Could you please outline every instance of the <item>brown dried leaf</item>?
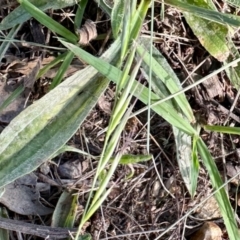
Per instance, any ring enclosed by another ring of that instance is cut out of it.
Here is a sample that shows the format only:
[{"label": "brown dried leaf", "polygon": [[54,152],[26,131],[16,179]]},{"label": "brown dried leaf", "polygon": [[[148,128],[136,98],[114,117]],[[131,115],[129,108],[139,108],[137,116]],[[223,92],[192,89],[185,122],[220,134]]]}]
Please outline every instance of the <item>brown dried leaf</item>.
[{"label": "brown dried leaf", "polygon": [[79,44],[84,45],[88,45],[90,41],[96,38],[97,36],[97,31],[96,26],[94,22],[88,19],[87,19],[84,25],[77,31],[80,37]]},{"label": "brown dried leaf", "polygon": [[221,240],[222,232],[220,228],[213,222],[205,222],[201,228],[195,233],[194,233],[190,239],[191,240]]},{"label": "brown dried leaf", "polygon": [[[226,166],[227,171],[227,175],[231,178],[235,176],[240,170],[240,166],[234,166],[230,163],[227,163]],[[230,182],[233,183],[235,185],[239,185],[239,176],[237,177]]]},{"label": "brown dried leaf", "polygon": [[111,113],[111,102],[107,101],[106,96],[105,98],[104,94],[102,94],[99,99],[98,102],[98,104],[99,108],[107,114],[110,115]]},{"label": "brown dried leaf", "polygon": [[4,204],[7,207],[12,211],[22,215],[46,215],[52,213],[53,210],[42,205],[39,201],[39,193],[35,188],[37,180],[36,176],[34,174],[30,174],[21,178],[10,184],[5,187],[5,191],[3,195],[0,199],[0,203]]},{"label": "brown dried leaf", "polygon": [[36,79],[37,74],[41,66],[42,59],[40,58],[42,57],[38,57],[32,61],[29,61],[27,65],[27,70],[26,68],[24,79],[23,77],[24,87],[27,88],[32,89],[33,86]]},{"label": "brown dried leaf", "polygon": [[[221,216],[220,210],[217,203],[216,199],[212,196],[201,206],[197,209],[196,214],[198,218],[201,218],[207,220],[207,219],[220,218]],[[200,200],[204,200],[206,196],[205,197]]]},{"label": "brown dried leaf", "polygon": [[[32,89],[34,83],[38,72],[41,66],[41,57],[36,58],[32,61],[26,62],[14,57],[10,56],[7,61],[14,60],[9,65],[4,71],[8,73],[7,79],[2,78],[0,82],[0,105],[3,104],[6,99],[11,96],[11,95],[18,87],[22,85],[28,89]],[[8,123],[20,113],[24,108],[27,97],[25,96],[27,92],[21,94],[10,104],[0,113],[0,121]],[[12,74],[13,78],[10,78]],[[20,75],[23,74],[23,76]]]},{"label": "brown dried leaf", "polygon": [[225,94],[223,90],[224,90],[222,85],[220,81],[219,80],[218,75],[217,77],[216,75],[212,77],[207,79],[207,80],[202,83],[205,88],[210,99],[214,98],[215,97],[219,96],[220,99],[223,99],[224,94]]},{"label": "brown dried leaf", "polygon": [[81,162],[79,160],[75,160],[77,161],[69,162],[69,161],[59,166],[58,169],[59,175],[63,178],[74,179],[80,177],[82,174],[82,169]]},{"label": "brown dried leaf", "polygon": [[[21,95],[3,110],[1,111],[0,116],[0,121],[6,123],[8,123],[20,113],[24,108],[26,99],[23,93]],[[1,106],[4,102],[13,92],[15,90],[22,84],[22,81],[17,79],[13,80],[12,83],[8,83],[3,79],[4,80],[0,80],[0,104]],[[11,79],[9,79],[8,82],[11,82]]]}]

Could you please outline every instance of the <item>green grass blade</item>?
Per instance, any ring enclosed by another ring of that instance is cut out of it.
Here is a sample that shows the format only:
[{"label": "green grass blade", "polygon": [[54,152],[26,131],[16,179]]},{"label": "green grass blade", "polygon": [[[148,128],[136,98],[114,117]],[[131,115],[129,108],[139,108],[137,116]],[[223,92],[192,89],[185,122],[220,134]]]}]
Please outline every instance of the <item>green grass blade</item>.
[{"label": "green grass blade", "polygon": [[[77,56],[96,68],[99,72],[117,84],[120,78],[115,76],[121,76],[122,72],[115,67],[95,57],[78,47],[72,44],[62,41],[60,42],[68,48],[77,55]],[[197,133],[190,124],[183,118],[179,118],[176,110],[168,103],[164,102],[163,104],[157,106],[153,106],[152,109],[166,120],[171,124],[177,127],[187,133],[191,135]],[[134,81],[133,88],[134,89],[136,88],[135,96],[139,98],[143,103],[147,104],[148,100],[148,89],[144,86],[140,84],[136,81]],[[152,92],[152,100],[155,101],[159,100],[158,96]],[[120,44],[119,40],[116,40],[116,47],[118,43],[120,48]]]},{"label": "green grass blade", "polygon": [[1,62],[5,55],[5,54],[7,51],[9,47],[13,42],[10,40],[13,39],[14,37],[18,32],[21,27],[21,25],[17,25],[15,26],[11,29],[6,37],[8,39],[11,41],[7,41],[1,43],[0,48],[0,62]]},{"label": "green grass blade", "polygon": [[81,24],[82,26],[82,21],[85,10],[88,0],[81,0],[79,4],[78,5],[77,11],[75,16],[74,23],[75,33],[77,29],[80,28]]},{"label": "green grass blade", "polygon": [[[224,188],[222,188],[216,192],[215,197],[217,201],[228,233],[231,240],[238,240],[240,239],[240,235],[238,231],[237,225],[233,211],[233,210],[229,201],[228,197]],[[197,148],[203,162],[208,172],[209,176],[211,180],[212,186],[214,190],[220,188],[223,184],[222,179],[215,163],[214,160],[208,150],[202,139],[198,139],[197,144]]]},{"label": "green grass blade", "polygon": [[51,90],[56,87],[56,86],[60,84],[60,83],[63,79],[64,75],[68,69],[74,57],[74,54],[70,51],[69,50],[61,65],[55,77],[54,77],[52,82],[50,86],[50,90]]},{"label": "green grass blade", "polygon": [[0,108],[0,112],[1,112],[15,100],[22,94],[24,90],[24,86],[22,85],[21,85],[17,87],[5,101],[1,104]]},{"label": "green grass blade", "polygon": [[27,11],[38,21],[52,31],[62,36],[69,41],[73,43],[75,43],[78,41],[78,37],[67,29],[62,25],[55,21],[50,17],[38,8],[32,4],[27,0],[19,0],[20,3],[23,8]]},{"label": "green grass blade", "polygon": [[[31,15],[21,6],[19,6],[16,8],[5,17],[0,24],[0,30],[6,30],[14,27],[19,24],[21,24],[25,22],[31,18]],[[45,11],[49,9],[54,9],[52,10],[61,9],[67,7],[72,6],[76,4],[76,0],[69,0],[65,1],[59,0],[46,0],[48,1],[42,0],[30,0],[32,1],[30,2],[43,11]]]},{"label": "green grass blade", "polygon": [[111,24],[113,36],[116,39],[121,28],[123,23],[123,17],[125,13],[124,8],[125,10],[125,5],[126,5],[128,1],[116,0],[114,2],[114,3],[111,14]]},{"label": "green grass blade", "polygon": [[40,70],[37,75],[36,79],[40,78],[41,77],[46,73],[49,71],[47,70],[49,70],[59,63],[63,61],[68,53],[68,51],[66,51],[66,52],[62,54],[57,57],[52,61],[41,69]]},{"label": "green grass blade", "polygon": [[[182,89],[180,82],[176,75],[165,59],[155,47],[153,47],[152,68],[152,70],[159,79],[153,78],[152,84],[157,88],[156,86],[162,87],[161,86],[157,81],[160,79],[165,85],[168,89],[170,93],[174,93]],[[182,94],[175,97],[176,102],[179,106],[181,108],[182,112],[187,118],[190,122],[195,122],[195,119],[191,108],[185,95],[186,94]],[[150,44],[148,40],[142,38],[141,40],[142,44],[141,45],[137,45],[137,51],[142,57],[143,55],[143,60],[149,68],[150,64],[151,55],[146,50],[150,48]],[[163,93],[163,95],[165,94],[167,93]],[[155,83],[154,80],[156,80],[156,81]]]},{"label": "green grass blade", "polygon": [[220,126],[216,126],[206,125],[204,126],[203,126],[205,130],[218,132],[222,133],[233,134],[240,135],[240,127],[236,127]]}]

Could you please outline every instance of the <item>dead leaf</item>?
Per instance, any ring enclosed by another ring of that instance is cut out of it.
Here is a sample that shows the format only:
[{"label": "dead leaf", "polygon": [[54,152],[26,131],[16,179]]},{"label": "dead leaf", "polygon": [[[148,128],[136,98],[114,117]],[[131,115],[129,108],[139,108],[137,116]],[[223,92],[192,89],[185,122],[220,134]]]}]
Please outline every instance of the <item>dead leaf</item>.
[{"label": "dead leaf", "polygon": [[4,204],[4,205],[12,211],[19,214],[24,215],[45,215],[49,214],[53,212],[53,210],[42,205],[39,201],[40,194],[39,193],[35,188],[37,180],[36,176],[34,174],[30,174],[16,180],[16,181],[5,186],[5,191],[1,198],[0,199],[0,203]]},{"label": "dead leaf", "polygon": [[[203,219],[208,220],[206,219],[220,218],[221,216],[220,210],[217,203],[216,199],[212,196],[201,206],[197,209],[196,213],[197,217]],[[199,201],[205,200],[203,199],[207,196],[205,196]]]},{"label": "dead leaf", "polygon": [[30,92],[33,86],[36,79],[36,76],[41,66],[41,57],[38,57],[32,61],[26,62],[25,61],[12,56],[8,56],[7,61],[13,60],[13,62],[9,64],[5,70],[1,70],[2,73],[6,72],[7,77],[2,77],[0,84],[0,106],[9,98],[16,89],[22,85],[25,89],[25,92],[22,93],[17,97],[6,107],[1,111],[0,116],[0,121],[8,123],[20,113],[25,107],[28,93]]},{"label": "dead leaf", "polygon": [[59,175],[64,178],[73,179],[80,177],[82,175],[82,171],[81,162],[79,160],[75,160],[77,161],[69,162],[69,161],[63,164],[58,167]]},{"label": "dead leaf", "polygon": [[[5,108],[1,111],[0,116],[0,121],[6,123],[8,123],[14,118],[24,109],[26,98],[23,93],[13,101]],[[15,79],[11,83],[11,78],[7,83],[3,78],[2,81],[0,79],[0,106],[4,103],[7,98],[11,96],[11,95],[17,88],[23,84],[21,80],[20,81]]]},{"label": "dead leaf", "polygon": [[41,57],[38,57],[33,60],[28,62],[27,67],[27,68],[24,75],[25,75],[23,79],[24,85],[25,88],[32,89],[33,86],[36,79],[37,74],[40,69],[42,60]]},{"label": "dead leaf", "polygon": [[202,83],[202,84],[206,90],[209,97],[211,99],[215,97],[219,96],[220,99],[224,99],[223,98],[225,94],[223,91],[224,90],[222,85],[217,75],[216,75],[212,77],[207,79],[207,80]]},{"label": "dead leaf", "polygon": [[77,31],[80,37],[79,44],[84,45],[90,44],[89,43],[89,42],[97,37],[97,31],[96,26],[94,22],[88,19],[87,19],[84,25]]},{"label": "dead leaf", "polygon": [[110,115],[111,113],[111,102],[107,101],[107,100],[104,94],[102,94],[99,99],[98,102],[98,104],[99,108],[107,114]]},{"label": "dead leaf", "polygon": [[196,232],[193,235],[190,239],[191,240],[221,240],[222,232],[220,228],[213,222],[205,222],[201,228]]},{"label": "dead leaf", "polygon": [[[240,173],[240,166],[234,166],[230,163],[227,163],[226,166],[227,171],[227,175],[231,178],[235,176],[239,171]],[[236,177],[236,178],[231,181],[232,184],[233,182],[233,184],[238,186],[239,184],[239,176]]]}]

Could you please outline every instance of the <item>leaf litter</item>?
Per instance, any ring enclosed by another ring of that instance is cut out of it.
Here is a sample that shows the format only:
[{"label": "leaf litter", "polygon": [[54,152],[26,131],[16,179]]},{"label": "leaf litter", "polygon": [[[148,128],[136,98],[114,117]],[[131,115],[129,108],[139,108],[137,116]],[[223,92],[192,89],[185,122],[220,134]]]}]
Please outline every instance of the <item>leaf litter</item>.
[{"label": "leaf litter", "polygon": [[[134,175],[130,180],[126,177],[132,172],[128,166],[120,165],[109,184],[114,186],[101,212],[97,212],[85,228],[84,232],[90,232],[93,239],[102,239],[107,235],[117,239],[119,234],[129,233],[132,239],[153,239],[158,236],[158,230],[169,227],[189,209],[199,203],[209,195],[208,180],[206,173],[201,170],[195,201],[186,194],[186,190],[175,161],[175,153],[173,134],[170,125],[153,114],[151,121],[151,152],[155,157],[155,163],[150,162],[138,164],[133,164]],[[0,200],[8,209],[22,217],[23,221],[29,219],[21,215],[48,215],[50,220],[53,209],[48,206],[55,206],[64,187],[69,191],[78,191],[81,201],[79,205],[75,221],[76,227],[84,207],[86,197],[91,185],[92,178],[95,172],[96,162],[90,157],[84,157],[75,153],[67,152],[53,159],[47,171],[23,177],[8,185]],[[206,59],[210,59],[207,67],[203,65],[195,74],[196,78],[204,76],[217,67],[218,61],[212,59],[195,38],[188,26],[180,19],[178,10],[171,8],[167,8],[165,17],[163,22],[155,18],[155,32],[178,36],[177,38],[162,36],[160,41],[156,43],[156,47],[161,51],[168,62],[182,80],[189,79],[195,80],[194,77],[189,77],[189,73],[199,64]],[[29,89],[27,96],[23,94],[19,97],[1,113],[0,120],[2,124],[7,124],[26,107],[48,91],[49,80],[55,76],[58,66],[45,73],[40,79],[36,79],[39,69],[48,61],[48,57],[31,59],[29,55],[23,58],[13,55],[5,56],[6,65],[1,63],[0,69],[3,79],[1,86],[1,103],[20,85]],[[226,76],[219,75],[204,83],[187,96],[195,112],[200,115],[200,120],[213,124],[224,122],[229,112],[230,96],[235,96],[235,91],[231,86]],[[111,99],[107,92],[114,92],[116,86],[110,85],[109,89],[101,98],[84,123],[68,144],[85,150],[95,156],[99,155],[103,146],[103,142],[111,111]],[[220,216],[212,213],[217,211],[216,203],[211,197],[206,204],[204,210],[199,210],[194,214],[195,218],[188,218],[188,224],[192,229],[199,224],[203,226],[191,236],[186,234],[186,238],[201,240],[208,239],[220,240],[223,233],[215,223],[206,221],[217,218],[219,221]],[[146,154],[146,131],[145,127],[146,115],[142,114],[137,119],[129,122],[119,142],[119,150],[124,145],[126,154]],[[74,61],[64,77],[70,76],[75,71],[85,66],[78,60]],[[167,235],[165,239],[179,239],[182,233],[183,224]],[[215,138],[212,145],[212,153],[218,160],[221,155],[219,140]],[[100,47],[93,39],[97,36],[93,28],[93,37],[86,37],[86,45],[91,40],[90,52]],[[239,141],[235,139],[223,138],[228,151],[231,151],[230,146],[233,141],[238,147]],[[230,115],[232,123],[239,123],[238,111],[234,110]],[[107,23],[97,24],[98,29],[103,32],[110,27]],[[206,142],[211,142],[211,134],[206,132],[202,134]],[[228,176],[231,177],[238,170],[237,166],[232,170],[228,167]],[[162,183],[176,197],[172,198],[162,187]],[[208,212],[210,216],[196,215],[201,211]],[[230,195],[234,197],[235,191],[233,185],[230,189]],[[142,233],[144,231],[152,231],[147,236]],[[137,102],[136,108],[142,108],[141,103]],[[93,14],[89,5],[89,16]],[[160,181],[158,171],[158,170],[164,182]],[[6,7],[16,7],[13,3]],[[0,25],[4,29],[11,26]],[[25,53],[27,49],[20,49]],[[227,156],[230,162],[234,161]],[[7,23],[6,18],[2,24]],[[44,203],[40,202],[45,197]],[[202,221],[196,220],[197,216]],[[69,24],[66,20],[63,24]],[[24,232],[28,234],[34,234],[30,232]],[[201,193],[204,193],[200,199]]]}]

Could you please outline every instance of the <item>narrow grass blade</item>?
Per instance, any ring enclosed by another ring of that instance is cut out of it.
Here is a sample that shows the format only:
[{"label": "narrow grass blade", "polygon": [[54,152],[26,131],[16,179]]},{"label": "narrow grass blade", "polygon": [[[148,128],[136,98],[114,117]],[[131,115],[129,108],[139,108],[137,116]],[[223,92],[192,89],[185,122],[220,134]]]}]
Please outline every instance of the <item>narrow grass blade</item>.
[{"label": "narrow grass blade", "polygon": [[70,51],[69,50],[61,65],[55,77],[54,77],[52,82],[50,86],[50,90],[51,90],[56,87],[56,86],[60,84],[60,83],[63,79],[64,75],[69,67],[74,57],[74,53],[73,53]]},{"label": "narrow grass blade", "polygon": [[197,181],[199,174],[199,161],[198,156],[197,143],[198,137],[194,136],[192,142],[192,151],[191,153],[192,157],[192,161],[190,173],[190,178],[192,190],[191,195],[193,197],[197,188]]},{"label": "narrow grass blade", "polygon": [[[159,98],[163,98],[167,96],[171,93],[178,91],[181,89],[180,81],[172,70],[172,69],[167,62],[155,47],[152,46],[152,64],[151,64],[153,72],[152,81],[152,86]],[[181,175],[188,190],[191,196],[193,196],[195,192],[196,188],[196,184],[197,175],[193,177],[195,177],[194,182],[192,176],[193,172],[192,149],[192,140],[191,136],[185,133],[173,126],[173,130],[177,152],[177,160]],[[175,101],[171,101],[167,102],[173,106],[177,110],[181,107],[184,114],[189,117],[188,121],[195,121],[191,108],[184,94],[183,94],[178,97],[180,98],[175,98]],[[149,49],[151,44],[147,39],[141,38],[139,42],[142,44],[137,47],[137,51],[142,54],[145,52],[143,59],[142,67],[147,71],[150,66],[150,55],[146,49]],[[185,118],[179,111],[178,118]],[[146,78],[149,82],[149,77],[146,73]]]},{"label": "narrow grass blade", "polygon": [[75,17],[74,21],[75,33],[77,29],[80,28],[81,24],[82,26],[82,21],[85,10],[88,0],[81,0],[78,5],[77,11]]},{"label": "narrow grass blade", "polygon": [[20,3],[22,7],[32,15],[35,19],[48,28],[52,31],[62,36],[69,41],[73,43],[75,43],[78,41],[78,37],[67,29],[65,27],[54,20],[38,8],[32,4],[27,0],[19,0]]},{"label": "narrow grass blade", "polygon": [[[155,74],[165,85],[168,89],[170,93],[174,93],[182,89],[180,82],[176,75],[165,59],[156,48],[152,46],[153,47],[152,66],[152,70]],[[189,104],[185,95],[186,94],[182,94],[175,97],[176,104],[178,104],[183,113],[190,122],[195,122],[195,119],[191,108]],[[137,45],[137,52],[141,55],[139,56],[143,56],[143,60],[147,66],[150,66],[150,60],[151,56],[150,55],[146,50],[150,48],[150,44],[147,39],[140,38],[142,43],[141,45]],[[154,80],[158,81],[154,77],[152,83],[157,89],[156,85],[157,86],[161,87],[158,82],[154,82]],[[162,93],[165,94],[167,93]]]},{"label": "narrow grass blade", "polygon": [[218,132],[230,134],[233,134],[240,135],[240,127],[234,127],[222,126],[218,126],[207,125],[203,126],[205,130],[208,130]]},{"label": "narrow grass blade", "polygon": [[143,22],[147,13],[149,6],[151,2],[151,0],[142,0],[139,5],[132,18],[131,25],[131,33],[130,40],[136,40],[139,34],[143,24]]},{"label": "narrow grass blade", "polygon": [[46,73],[49,71],[47,70],[49,70],[62,61],[63,61],[68,53],[69,52],[66,52],[62,54],[57,57],[52,61],[41,69],[40,70],[38,73],[36,79],[37,77],[37,79],[41,77]]},{"label": "narrow grass blade", "polygon": [[[133,155],[130,154],[126,155],[122,155],[120,159],[119,164],[120,164],[124,165],[137,163],[142,162],[148,161],[152,159],[154,157],[150,154],[144,155]],[[113,158],[111,158],[110,160],[112,163],[113,159]]]},{"label": "narrow grass blade", "polygon": [[64,145],[54,153],[51,157],[51,159],[57,156],[62,153],[69,152],[74,152],[82,155],[87,156],[93,159],[98,159],[99,157],[94,156],[86,152],[76,148],[72,146]]},{"label": "narrow grass blade", "polygon": [[0,62],[1,62],[10,45],[14,42],[11,41],[11,39],[15,38],[14,37],[18,32],[22,25],[20,24],[15,26],[9,31],[9,32],[7,36],[6,35],[6,39],[9,39],[10,41],[6,41],[1,43],[0,50]]},{"label": "narrow grass blade", "polygon": [[[230,203],[227,195],[224,188],[220,188],[218,192],[216,192],[215,197],[217,201],[228,233],[231,240],[238,240],[240,239],[240,235],[238,231],[236,220]],[[223,184],[222,179],[215,163],[214,160],[208,150],[202,139],[199,138],[197,141],[197,148],[203,162],[208,172],[209,176],[210,177],[213,189],[217,189],[221,187]]]},{"label": "narrow grass blade", "polygon": [[123,18],[125,11],[124,11],[126,3],[127,4],[128,1],[116,0],[115,0],[114,3],[111,14],[111,23],[112,31],[114,38],[117,38],[119,32],[122,26],[123,22]]},{"label": "narrow grass blade", "polygon": [[130,6],[129,8],[130,2],[126,1],[125,0],[124,13],[122,25],[121,42],[122,42],[121,46],[120,63],[122,63],[124,59],[126,54],[129,47],[129,44],[131,40],[130,38],[131,34],[132,14],[131,16],[130,10]]},{"label": "narrow grass blade", "polygon": [[1,104],[0,108],[0,112],[2,111],[8,106],[22,94],[24,90],[24,86],[22,85],[21,85],[17,87],[5,101]]},{"label": "narrow grass blade", "polygon": [[109,17],[111,14],[112,7],[108,6],[105,2],[105,0],[94,0],[103,11],[108,14]]},{"label": "narrow grass blade", "polygon": [[[6,30],[15,27],[16,25],[21,24],[25,22],[31,18],[31,15],[21,6],[20,6],[16,8],[5,17],[0,24],[0,30]],[[42,0],[33,0],[30,2],[43,11],[45,11],[49,9],[61,9],[67,7],[72,6],[76,4],[76,0],[69,0],[65,1],[59,0],[46,0],[48,1]]]},{"label": "narrow grass blade", "polygon": [[[80,48],[72,44],[62,41],[60,42],[68,48],[77,55],[77,56],[96,68],[99,72],[113,81],[118,84],[119,78],[115,76],[121,76],[121,71],[115,67],[111,65],[106,62],[104,62],[88,53]],[[196,132],[190,124],[183,118],[179,118],[176,110],[168,103],[164,102],[163,104],[157,106],[153,106],[152,109],[166,120],[171,124],[177,127],[187,133],[191,135]],[[137,88],[136,89],[135,96],[137,96],[143,103],[147,104],[148,100],[148,89],[144,86],[135,81],[133,85],[133,89]],[[153,102],[159,100],[158,96],[152,92],[152,98]]]}]

